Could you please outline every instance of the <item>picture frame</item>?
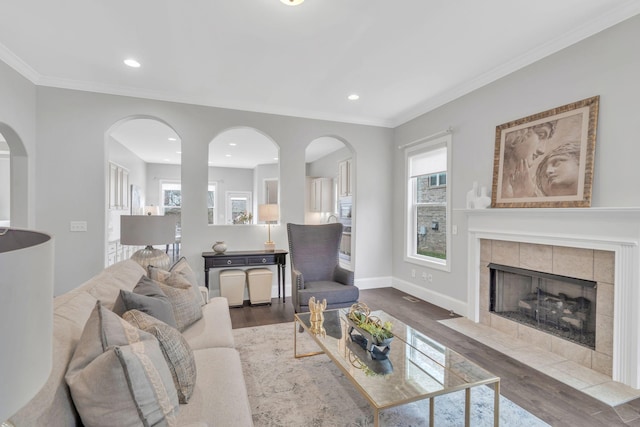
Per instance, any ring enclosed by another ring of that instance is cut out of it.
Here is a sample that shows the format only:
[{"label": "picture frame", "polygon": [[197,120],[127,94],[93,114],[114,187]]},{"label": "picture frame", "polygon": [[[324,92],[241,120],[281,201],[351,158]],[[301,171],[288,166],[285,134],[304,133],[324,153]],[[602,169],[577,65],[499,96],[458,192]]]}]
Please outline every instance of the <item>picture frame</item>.
[{"label": "picture frame", "polygon": [[594,161],[599,102],[599,96],[595,96],[496,126],[491,208],[552,208],[591,207]]}]

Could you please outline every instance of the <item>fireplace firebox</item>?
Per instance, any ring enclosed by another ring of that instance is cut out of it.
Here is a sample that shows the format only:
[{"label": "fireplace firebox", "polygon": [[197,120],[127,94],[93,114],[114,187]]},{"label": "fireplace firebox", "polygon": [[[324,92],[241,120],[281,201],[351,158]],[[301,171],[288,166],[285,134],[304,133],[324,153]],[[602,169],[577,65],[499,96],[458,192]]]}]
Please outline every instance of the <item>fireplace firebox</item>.
[{"label": "fireplace firebox", "polygon": [[490,298],[489,307],[490,311],[500,316],[590,348],[595,350],[596,306],[596,282],[508,266],[490,263]]}]

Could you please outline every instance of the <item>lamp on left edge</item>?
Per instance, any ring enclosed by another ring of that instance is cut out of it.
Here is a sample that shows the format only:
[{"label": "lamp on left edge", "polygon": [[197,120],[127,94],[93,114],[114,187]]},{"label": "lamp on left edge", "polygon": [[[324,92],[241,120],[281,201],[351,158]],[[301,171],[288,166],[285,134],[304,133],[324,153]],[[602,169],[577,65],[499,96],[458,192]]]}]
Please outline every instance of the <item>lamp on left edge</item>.
[{"label": "lamp on left edge", "polygon": [[145,248],[139,250],[132,255],[131,259],[137,262],[146,269],[150,265],[163,269],[168,270],[171,264],[171,260],[165,251],[153,248],[153,245],[166,245],[175,243],[176,239],[176,226],[177,218],[173,215],[165,215],[161,216],[151,215],[122,215],[120,218],[121,222],[120,227],[120,243],[124,245],[145,246]]},{"label": "lamp on left edge", "polygon": [[52,367],[54,258],[53,238],[49,235],[35,231],[7,228],[0,228],[0,289],[2,293],[0,315],[0,361],[0,376],[2,383],[0,390],[0,422],[7,420],[34,397],[48,380]]}]

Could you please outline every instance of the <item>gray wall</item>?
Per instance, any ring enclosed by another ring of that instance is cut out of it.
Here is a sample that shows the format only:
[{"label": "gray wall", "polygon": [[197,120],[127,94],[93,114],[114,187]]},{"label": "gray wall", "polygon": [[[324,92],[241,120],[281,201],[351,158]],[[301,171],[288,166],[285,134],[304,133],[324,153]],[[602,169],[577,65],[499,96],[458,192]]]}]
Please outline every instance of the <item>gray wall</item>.
[{"label": "gray wall", "polygon": [[10,160],[9,156],[0,155],[0,221],[9,220],[10,216]]},{"label": "gray wall", "polygon": [[0,60],[0,131],[10,147],[12,168],[11,173],[11,223],[12,227],[31,228],[37,228],[43,231],[41,226],[37,223],[35,213],[35,203],[37,190],[35,181],[35,174],[38,158],[36,151],[36,89],[34,85]]},{"label": "gray wall", "polygon": [[[637,164],[640,153],[638,141],[640,126],[638,101],[640,97],[640,54],[636,45],[640,39],[640,15],[609,29],[415,119],[395,129],[395,143],[400,145],[451,127],[455,130],[452,136],[453,165],[449,178],[448,189],[452,191],[453,223],[458,226],[458,235],[452,236],[451,273],[418,267],[403,260],[404,186],[404,156],[402,150],[394,149],[394,169],[393,274],[396,285],[426,297],[442,296],[466,302],[467,282],[467,246],[465,204],[466,193],[475,181],[491,189],[496,126],[510,121],[600,94],[600,105],[596,149],[592,207],[640,207],[640,193],[634,184],[640,181],[640,169]],[[434,275],[430,284],[420,280],[422,270]],[[411,268],[418,268],[416,278],[411,277]]]},{"label": "gray wall", "polygon": [[[208,177],[208,143],[221,132],[232,127],[245,126],[257,129],[270,137],[280,148],[281,178],[281,222],[304,222],[305,149],[307,144],[320,136],[337,135],[353,146],[358,159],[357,182],[365,183],[357,189],[359,208],[364,212],[377,212],[358,222],[363,230],[371,230],[358,235],[359,258],[356,262],[356,279],[368,286],[384,277],[387,285],[392,271],[385,252],[375,250],[391,240],[390,180],[392,164],[386,160],[391,156],[392,129],[256,113],[43,87],[37,87],[38,157],[46,160],[39,163],[36,178],[38,195],[35,213],[43,229],[56,233],[56,264],[55,293],[59,294],[76,287],[103,268],[106,233],[105,207],[107,154],[106,136],[112,126],[127,118],[152,117],[164,121],[176,131],[182,141],[182,160],[181,179],[183,188],[182,251],[203,281],[201,252],[209,249],[215,240],[225,240],[230,250],[261,248],[265,239],[263,226],[207,226],[206,196]],[[280,248],[287,248],[286,227],[271,226],[272,238]],[[88,230],[85,234],[68,232],[70,219],[88,221]]]}]

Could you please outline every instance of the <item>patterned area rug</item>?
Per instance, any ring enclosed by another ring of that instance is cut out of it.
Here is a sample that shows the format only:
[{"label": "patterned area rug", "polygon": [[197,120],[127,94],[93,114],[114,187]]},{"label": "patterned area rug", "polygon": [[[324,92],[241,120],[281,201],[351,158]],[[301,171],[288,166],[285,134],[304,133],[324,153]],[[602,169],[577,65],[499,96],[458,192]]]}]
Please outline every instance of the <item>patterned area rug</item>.
[{"label": "patterned area rug", "polygon": [[[293,357],[293,340],[294,328],[292,322],[234,330],[235,344],[240,353],[255,426],[314,427],[369,427],[373,425],[373,409],[328,357],[323,355],[299,359]],[[380,416],[380,426],[407,427],[429,426],[429,399],[381,411]],[[457,392],[435,398],[435,425],[439,427],[464,425],[464,392]],[[493,426],[493,388],[480,386],[471,390],[471,426]],[[500,426],[549,426],[547,424],[501,395],[500,406]],[[317,346],[305,332],[297,335],[299,353],[317,351]]]}]

